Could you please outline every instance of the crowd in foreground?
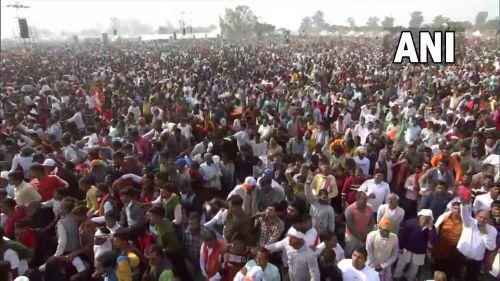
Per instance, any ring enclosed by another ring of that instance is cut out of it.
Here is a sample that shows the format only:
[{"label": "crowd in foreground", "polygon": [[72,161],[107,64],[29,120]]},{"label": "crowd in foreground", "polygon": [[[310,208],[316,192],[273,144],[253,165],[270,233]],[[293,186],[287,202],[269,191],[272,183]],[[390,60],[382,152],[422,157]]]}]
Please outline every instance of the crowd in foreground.
[{"label": "crowd in foreground", "polygon": [[224,43],[210,40],[163,43],[112,43],[108,45],[46,47],[2,52],[0,64],[0,209],[1,213],[0,280],[71,280],[144,281],[197,280],[274,281],[365,280],[498,280],[500,267],[499,245],[500,213],[499,179],[500,79],[499,53],[492,40],[468,40],[464,56],[453,65],[391,65],[390,54],[379,41],[368,38],[297,39],[286,45],[268,42]]}]

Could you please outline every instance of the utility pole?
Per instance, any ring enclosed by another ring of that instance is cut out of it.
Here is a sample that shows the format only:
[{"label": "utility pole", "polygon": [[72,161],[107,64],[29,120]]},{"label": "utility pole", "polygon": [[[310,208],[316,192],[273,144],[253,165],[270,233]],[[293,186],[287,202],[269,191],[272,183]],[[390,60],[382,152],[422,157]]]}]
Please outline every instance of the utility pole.
[{"label": "utility pole", "polygon": [[[19,29],[20,31],[19,20],[19,9],[26,9],[30,8],[30,6],[24,5],[19,1],[17,1],[13,3],[15,4],[9,4],[5,6],[8,8],[14,8],[16,11],[16,15],[15,19]],[[26,40],[20,36],[22,34],[19,34],[18,39],[26,45]],[[29,27],[28,30],[29,32]]]}]

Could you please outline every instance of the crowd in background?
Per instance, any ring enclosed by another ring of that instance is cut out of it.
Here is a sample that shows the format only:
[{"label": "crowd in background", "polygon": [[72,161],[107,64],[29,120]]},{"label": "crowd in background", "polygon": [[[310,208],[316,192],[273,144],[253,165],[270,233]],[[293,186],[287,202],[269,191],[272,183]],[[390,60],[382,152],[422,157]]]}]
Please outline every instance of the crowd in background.
[{"label": "crowd in background", "polygon": [[2,51],[0,70],[0,205],[1,217],[0,280],[106,280],[111,281],[228,280],[244,281],[369,280],[499,280],[500,178],[500,104],[500,56],[494,40],[468,39],[463,58],[451,65],[391,63],[393,53],[377,38],[340,38],[292,39],[290,43],[268,42],[226,43],[216,40],[95,44],[87,45],[46,46]]}]

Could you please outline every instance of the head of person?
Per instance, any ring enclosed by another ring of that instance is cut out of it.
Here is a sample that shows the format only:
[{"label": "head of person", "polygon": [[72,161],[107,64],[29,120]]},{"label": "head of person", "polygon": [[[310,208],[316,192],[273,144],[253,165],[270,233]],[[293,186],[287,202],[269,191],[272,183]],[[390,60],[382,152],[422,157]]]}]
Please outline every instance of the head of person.
[{"label": "head of person", "polygon": [[201,219],[199,213],[195,212],[191,212],[189,215],[188,220],[188,228],[192,231],[197,231],[201,229]]},{"label": "head of person", "polygon": [[353,252],[351,258],[353,267],[357,270],[361,270],[365,267],[367,259],[367,254],[368,256],[366,249],[363,247],[357,247]]},{"label": "head of person", "polygon": [[331,173],[331,166],[328,160],[326,159],[321,159],[319,165],[320,170],[321,174],[326,175],[332,174]]},{"label": "head of person", "polygon": [[464,186],[470,186],[471,184],[472,178],[470,174],[463,174],[461,181],[461,184]]},{"label": "head of person", "polygon": [[432,280],[437,281],[447,281],[447,278],[445,273],[441,271],[435,271],[434,275],[434,279]]},{"label": "head of person", "polygon": [[388,238],[390,234],[391,230],[392,224],[389,219],[385,218],[382,218],[378,224],[378,228],[381,236],[385,238]]},{"label": "head of person", "polygon": [[277,211],[280,207],[279,203],[275,202],[271,202],[266,209],[265,213],[266,217],[268,217],[272,218],[277,217]]},{"label": "head of person", "polygon": [[382,182],[384,178],[384,171],[381,169],[376,169],[374,173],[374,180],[376,184],[378,184]]},{"label": "head of person", "polygon": [[478,225],[482,227],[488,224],[490,219],[490,212],[488,211],[484,211],[484,210],[477,213],[476,218]]},{"label": "head of person", "polygon": [[323,205],[327,205],[331,204],[328,202],[330,201],[328,197],[328,191],[324,189],[322,189],[318,191],[317,198],[319,203]]},{"label": "head of person", "polygon": [[320,235],[320,239],[325,243],[325,248],[332,248],[336,247],[338,242],[338,238],[334,231],[333,232],[329,230],[326,231]]},{"label": "head of person", "polygon": [[160,194],[163,199],[167,199],[171,197],[176,191],[176,187],[172,184],[171,183],[167,183],[163,185],[160,185]]},{"label": "head of person", "polygon": [[460,217],[460,212],[461,208],[460,210],[461,205],[460,202],[454,202],[453,204],[452,202],[451,210],[451,214],[453,217],[458,218]]},{"label": "head of person", "polygon": [[263,191],[267,193],[268,192],[272,191],[272,177],[269,175],[265,175],[265,176],[261,178],[260,182],[260,186]]},{"label": "head of person", "polygon": [[151,208],[150,208],[147,213],[148,221],[149,219],[150,224],[155,225],[160,225],[163,220],[165,216],[166,211],[164,207],[162,206],[155,206]]},{"label": "head of person", "polygon": [[24,180],[24,174],[22,171],[16,170],[18,171],[14,171],[10,173],[9,173],[8,177],[9,179],[9,183],[14,186],[19,186]]},{"label": "head of person", "polygon": [[78,222],[84,222],[87,218],[87,210],[86,206],[78,205],[73,208],[71,212],[71,216]]},{"label": "head of person", "polygon": [[429,209],[423,209],[419,211],[417,215],[418,215],[419,222],[420,226],[426,226],[433,222],[433,215],[431,210]]},{"label": "head of person", "polygon": [[228,210],[230,213],[241,212],[242,210],[243,200],[241,196],[237,195],[234,195],[228,198]]},{"label": "head of person", "polygon": [[94,177],[91,175],[90,174],[83,176],[78,182],[78,186],[80,190],[87,191],[88,191],[95,182]]},{"label": "head of person", "polygon": [[113,246],[118,249],[122,250],[127,248],[129,244],[129,239],[130,237],[128,231],[124,229],[121,229],[114,233],[113,238]]},{"label": "head of person", "polygon": [[162,186],[168,183],[169,178],[169,174],[166,172],[156,172],[154,176],[154,182],[156,185],[161,187]]},{"label": "head of person", "polygon": [[368,196],[366,192],[362,191],[358,191],[356,194],[356,204],[361,207],[366,207],[368,200]]},{"label": "head of person", "polygon": [[449,161],[447,159],[441,158],[443,159],[439,160],[437,167],[439,171],[443,173],[447,170],[449,165]]},{"label": "head of person", "polygon": [[257,265],[264,269],[266,268],[268,263],[271,256],[271,253],[266,248],[262,247],[257,247],[256,252],[255,260],[257,264]]},{"label": "head of person", "polygon": [[498,198],[500,190],[500,186],[498,185],[494,185],[496,186],[492,186],[489,190],[489,193],[492,199],[495,200]]},{"label": "head of person", "polygon": [[206,153],[203,158],[207,165],[211,165],[213,162],[213,158],[212,154],[208,153]]},{"label": "head of person", "polygon": [[43,166],[39,164],[35,164],[31,166],[29,170],[29,174],[30,178],[35,179],[40,179],[45,176],[45,170]]},{"label": "head of person", "polygon": [[296,227],[291,227],[288,233],[288,235],[289,245],[293,248],[297,250],[301,248],[305,242],[304,243],[305,238],[305,234],[297,229]]},{"label": "head of person", "polygon": [[1,213],[6,214],[4,215],[9,215],[13,213],[14,213],[16,206],[16,202],[13,198],[7,197],[0,201],[0,209]]},{"label": "head of person", "polygon": [[120,215],[118,211],[114,210],[109,210],[111,211],[106,212],[104,216],[105,220],[105,223],[108,228],[112,228],[116,226],[117,223],[120,219]]},{"label": "head of person", "polygon": [[232,252],[238,254],[242,254],[246,251],[247,247],[247,239],[245,235],[246,234],[241,233],[237,232],[239,233],[235,233],[231,238],[231,246]]},{"label": "head of person", "polygon": [[69,199],[69,198],[61,201],[61,205],[59,210],[59,214],[62,216],[64,216],[70,214],[73,209],[75,205],[75,201],[73,199]]},{"label": "head of person", "polygon": [[498,222],[500,219],[500,200],[496,200],[492,202],[491,207],[491,217]]},{"label": "head of person", "polygon": [[46,174],[49,174],[53,172],[56,166],[55,163],[56,162],[52,159],[45,159],[42,165],[44,168]]},{"label": "head of person", "polygon": [[96,185],[97,191],[96,189],[96,193],[97,197],[102,198],[104,195],[109,194],[109,190],[108,185],[107,185],[104,183],[100,183]]},{"label": "head of person", "polygon": [[306,214],[307,210],[307,204],[303,199],[299,198],[295,198],[295,200],[288,206],[287,211],[287,216],[294,217],[299,217],[302,215]]},{"label": "head of person", "polygon": [[354,177],[358,179],[362,179],[364,177],[363,172],[364,171],[360,168],[356,168],[354,172]]},{"label": "head of person", "polygon": [[438,180],[436,184],[436,185],[435,189],[437,194],[443,194],[447,192],[447,186],[448,186],[446,182],[441,180]]},{"label": "head of person", "polygon": [[216,246],[217,242],[217,237],[214,231],[209,229],[204,229],[201,234],[201,237],[203,241],[209,248],[213,248]]},{"label": "head of person", "polygon": [[132,201],[136,199],[139,194],[137,190],[135,188],[131,187],[124,187],[120,192],[120,199],[123,204],[128,204]]},{"label": "head of person", "polygon": [[388,201],[389,207],[394,208],[398,207],[399,197],[396,193],[390,193],[388,196]]},{"label": "head of person", "polygon": [[104,227],[98,227],[94,236],[94,245],[101,245],[103,244],[109,239],[110,235],[110,231],[108,228]]},{"label": "head of person", "polygon": [[163,258],[163,250],[161,246],[157,244],[152,244],[148,249],[146,253],[146,257],[148,258],[150,266],[151,265],[159,265],[161,262]]},{"label": "head of person", "polygon": [[362,146],[359,146],[357,150],[358,152],[358,157],[361,159],[363,159],[367,152],[366,153],[366,148]]}]

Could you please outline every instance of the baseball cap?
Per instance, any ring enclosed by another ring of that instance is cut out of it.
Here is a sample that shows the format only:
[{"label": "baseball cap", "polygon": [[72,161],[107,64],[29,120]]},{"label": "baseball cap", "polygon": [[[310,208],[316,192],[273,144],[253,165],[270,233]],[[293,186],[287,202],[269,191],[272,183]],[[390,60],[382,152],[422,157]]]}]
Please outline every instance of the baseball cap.
[{"label": "baseball cap", "polygon": [[8,175],[9,177],[9,171],[2,171],[0,174],[0,178],[8,180],[9,179]]},{"label": "baseball cap", "polygon": [[243,182],[243,186],[245,189],[249,189],[255,186],[256,182],[255,178],[250,176],[246,178],[244,184]]},{"label": "baseball cap", "polygon": [[50,167],[54,167],[55,165],[55,161],[52,159],[45,159],[42,165],[43,166]]}]

